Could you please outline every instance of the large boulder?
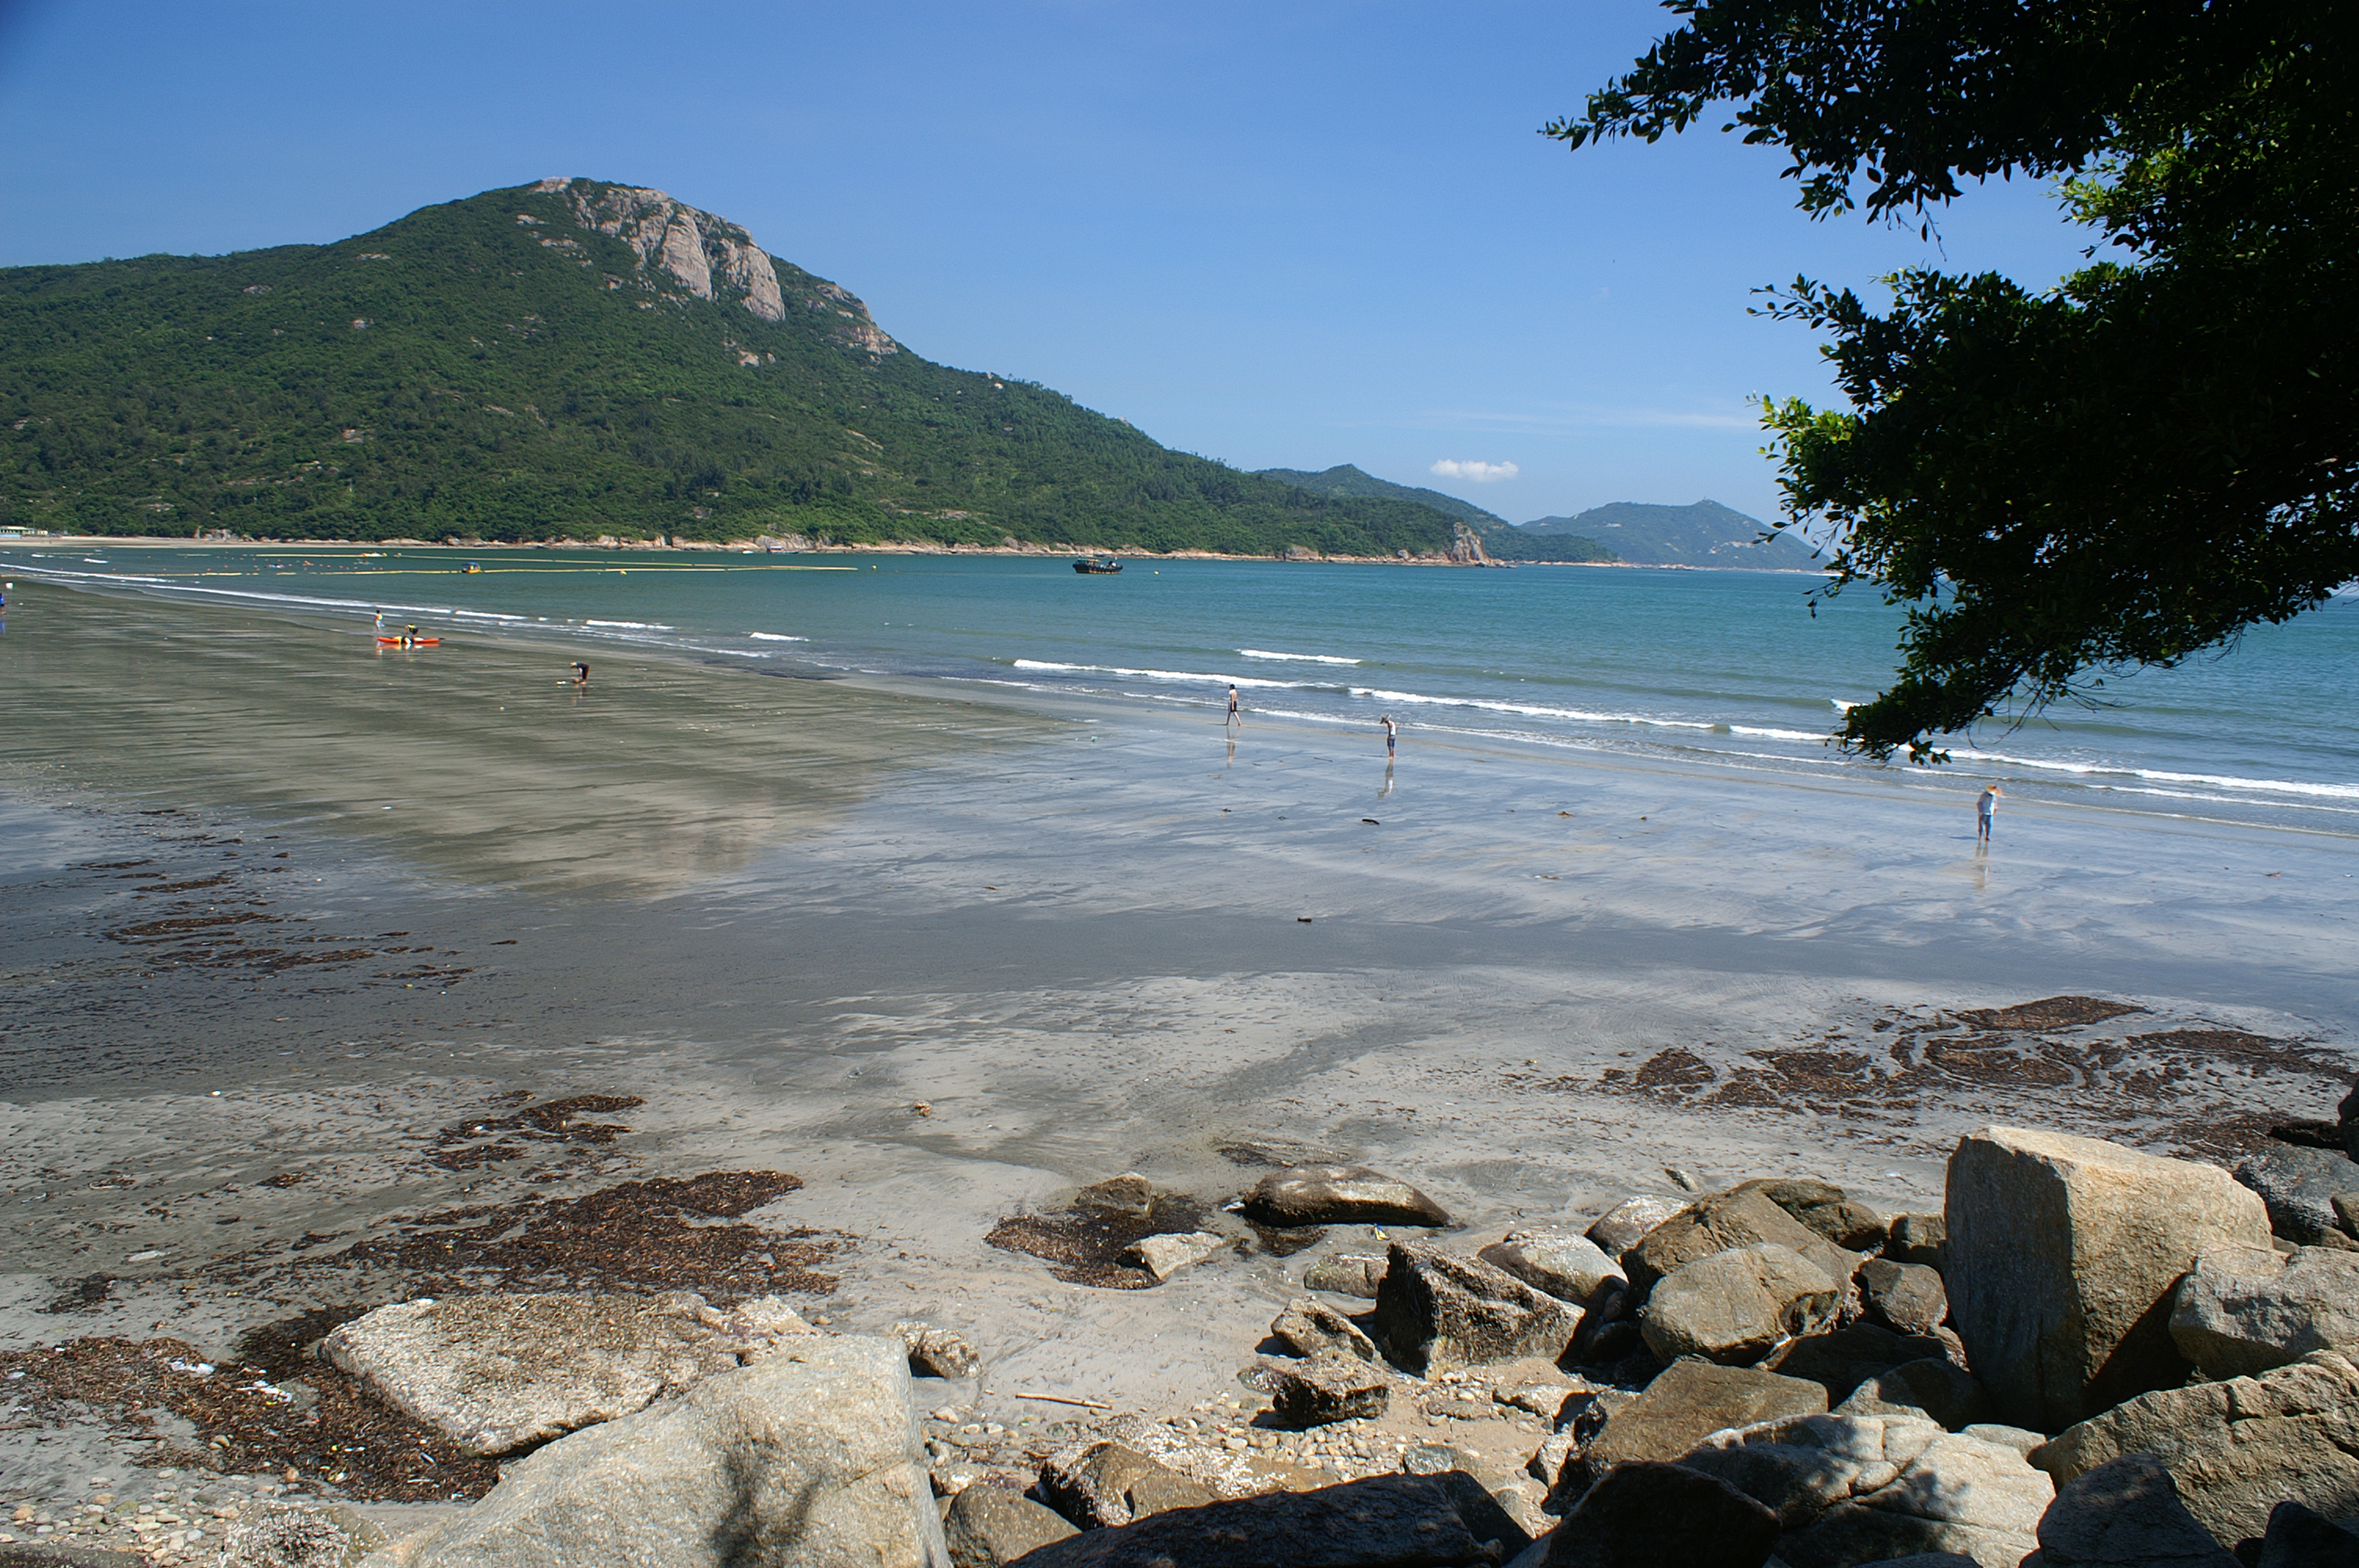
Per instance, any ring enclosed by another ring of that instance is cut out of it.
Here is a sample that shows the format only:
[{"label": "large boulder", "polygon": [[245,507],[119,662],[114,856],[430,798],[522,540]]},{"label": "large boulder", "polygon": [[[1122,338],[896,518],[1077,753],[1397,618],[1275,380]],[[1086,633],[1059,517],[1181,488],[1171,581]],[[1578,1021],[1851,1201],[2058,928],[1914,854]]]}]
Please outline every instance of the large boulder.
[{"label": "large boulder", "polygon": [[1698,1358],[1684,1358],[1666,1368],[1633,1400],[1612,1411],[1582,1453],[1587,1474],[1595,1477],[1614,1465],[1675,1458],[1684,1455],[1712,1433],[1779,1418],[1825,1411],[1827,1391],[1820,1384],[1751,1368],[1726,1368]]},{"label": "large boulder", "polygon": [[1299,1296],[1273,1321],[1270,1334],[1299,1354],[1309,1357],[1330,1353],[1352,1356],[1373,1362],[1378,1354],[1373,1342],[1348,1316],[1311,1298]]},{"label": "large boulder", "polygon": [[1605,1292],[1623,1288],[1626,1282],[1621,1266],[1589,1238],[1566,1231],[1522,1232],[1480,1249],[1479,1259],[1560,1300],[1586,1309],[1596,1306]]},{"label": "large boulder", "polygon": [[1769,1369],[1791,1377],[1810,1379],[1824,1385],[1832,1404],[1847,1400],[1862,1383],[1897,1367],[1917,1360],[1946,1358],[1947,1347],[1940,1338],[1928,1336],[1900,1336],[1872,1323],[1858,1321],[1835,1329],[1798,1338],[1779,1347],[1764,1364]]},{"label": "large boulder", "polygon": [[2150,1454],[2169,1470],[2185,1506],[2218,1541],[2233,1543],[2261,1535],[2275,1504],[2290,1498],[2335,1519],[2359,1516],[2359,1368],[2335,1352],[2321,1351],[2254,1377],[2196,1384],[2147,1393],[2066,1431],[2033,1453],[2030,1460],[2064,1485],[2125,1454]]},{"label": "large boulder", "polygon": [[1451,1486],[1439,1477],[1391,1475],[1310,1491],[1271,1493],[1156,1515],[1125,1526],[1090,1530],[1041,1548],[1022,1560],[1022,1568],[1473,1568],[1503,1562],[1506,1542],[1479,1539],[1458,1512]]},{"label": "large boulder", "polygon": [[2121,1456],[2086,1473],[2060,1490],[2038,1526],[2040,1552],[2032,1562],[2036,1568],[2240,1568],[2236,1558],[2223,1548],[2184,1507],[2169,1473],[2148,1454]]},{"label": "large boulder", "polygon": [[884,1568],[943,1568],[949,1560],[909,1406],[911,1388],[905,1350],[897,1339],[849,1336],[798,1339],[748,1368],[703,1378],[674,1400],[560,1439],[507,1466],[497,1487],[468,1511],[397,1544],[372,1563],[388,1568],[516,1568],[521,1564],[564,1563],[569,1568],[717,1568],[756,1561],[771,1568],[825,1568],[852,1561]]},{"label": "large boulder", "polygon": [[1870,1321],[1904,1335],[1929,1335],[1949,1318],[1949,1304],[1940,1273],[1930,1267],[1898,1262],[1886,1259],[1872,1259],[1862,1264],[1854,1275],[1862,1310]]},{"label": "large boulder", "polygon": [[2332,1201],[2337,1195],[2359,1194],[2359,1164],[2339,1152],[2273,1142],[2243,1160],[2234,1169],[2234,1180],[2262,1196],[2273,1233],[2299,1245],[2311,1246],[2349,1239],[2340,1227]]},{"label": "large boulder", "polygon": [[2181,1353],[2210,1379],[2257,1374],[2321,1349],[2359,1354],[2359,1253],[2300,1247],[2288,1259],[2271,1249],[2232,1246],[2213,1248],[2201,1254],[2178,1288],[2169,1321],[2170,1332]]},{"label": "large boulder", "polygon": [[2010,1422],[2054,1432],[2136,1395],[2181,1381],[2188,1368],[2167,1330],[2169,1294],[2199,1253],[2219,1243],[2268,1244],[2267,1220],[2261,1199],[2214,1166],[2147,1155],[2104,1141],[1995,1126],[1962,1138],[1948,1166],[1946,1285],[1952,1316],[1973,1367]]},{"label": "large boulder", "polygon": [[1813,1260],[1837,1282],[1849,1281],[1860,1260],[1825,1241],[1756,1190],[1734,1192],[1699,1199],[1685,1210],[1654,1228],[1625,1253],[1622,1260],[1633,1293],[1642,1300],[1657,1282],[1682,1266],[1718,1252],[1767,1242],[1787,1247]]},{"label": "large boulder", "polygon": [[1757,1191],[1800,1223],[1836,1246],[1853,1251],[1875,1251],[1886,1245],[1890,1223],[1870,1206],[1852,1199],[1839,1187],[1811,1178],[1775,1178],[1746,1181],[1731,1191]]},{"label": "large boulder", "polygon": [[1856,1418],[1831,1415],[1775,1423],[1724,1436],[1682,1463],[1712,1468],[1779,1513],[1788,1527],[1777,1550],[1789,1568],[1840,1568],[1919,1553],[1949,1552],[1967,1556],[1984,1568],[2014,1568],[2033,1548],[2036,1524],[2055,1493],[2053,1484],[2010,1446],[1942,1430],[1913,1416]]},{"label": "large boulder", "polygon": [[1451,1223],[1446,1209],[1415,1187],[1366,1167],[1353,1165],[1306,1164],[1282,1168],[1264,1177],[1245,1198],[1242,1211],[1247,1219],[1273,1227],[1295,1227],[1336,1224],[1363,1224],[1442,1227]]},{"label": "large boulder", "polygon": [[1987,1392],[1968,1371],[1945,1359],[1928,1357],[1901,1364],[1864,1379],[1836,1405],[1833,1413],[1848,1415],[1919,1414],[1954,1433],[1993,1422],[1996,1412]]},{"label": "large boulder", "polygon": [[1675,1563],[1683,1568],[1762,1568],[1777,1541],[1778,1525],[1770,1510],[1715,1477],[1668,1463],[1638,1462],[1618,1465],[1599,1481],[1546,1539],[1545,1568],[1656,1568]]},{"label": "large boulder", "polygon": [[694,1295],[493,1293],[403,1303],[376,1309],[330,1332],[321,1348],[325,1359],[361,1380],[378,1397],[475,1454],[500,1454],[644,1409],[662,1394],[740,1365],[736,1348],[699,1314],[710,1310]]},{"label": "large boulder", "polygon": [[1004,1486],[974,1485],[957,1493],[944,1519],[945,1539],[953,1568],[1003,1568],[1037,1549],[1077,1533],[1074,1526],[1057,1512]]},{"label": "large boulder", "polygon": [[1782,1341],[1812,1331],[1832,1315],[1841,1299],[1841,1286],[1816,1264],[1787,1246],[1767,1243],[1721,1251],[1683,1265],[1657,1283],[1640,1314],[1642,1334],[1650,1351],[1666,1363],[1691,1354],[1728,1365],[1752,1365]]},{"label": "large boulder", "polygon": [[1396,1364],[1425,1377],[1451,1368],[1538,1357],[1554,1359],[1563,1353],[1580,1323],[1580,1311],[1490,1265],[1424,1244],[1392,1243],[1373,1319],[1374,1337]]},{"label": "large boulder", "polygon": [[1617,1260],[1651,1231],[1691,1207],[1693,1199],[1656,1195],[1634,1195],[1622,1200],[1589,1226],[1584,1236],[1608,1256]]},{"label": "large boulder", "polygon": [[1190,1509],[1215,1500],[1212,1491],[1158,1460],[1119,1443],[1101,1441],[1077,1444],[1043,1461],[1038,1485],[1042,1497],[1058,1512],[1081,1529],[1089,1530],[1128,1524],[1135,1519],[1175,1509]]}]

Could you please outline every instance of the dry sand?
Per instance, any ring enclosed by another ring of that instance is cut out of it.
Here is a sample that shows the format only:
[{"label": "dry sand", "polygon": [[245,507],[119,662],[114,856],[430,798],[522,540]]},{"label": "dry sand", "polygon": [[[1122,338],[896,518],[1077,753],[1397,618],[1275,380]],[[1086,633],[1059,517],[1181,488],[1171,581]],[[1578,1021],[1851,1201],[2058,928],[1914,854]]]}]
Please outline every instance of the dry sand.
[{"label": "dry sand", "polygon": [[[1899,791],[1588,756],[1410,744],[1387,781],[1379,743],[1256,722],[1229,749],[1218,726],[1036,701],[1024,709],[647,658],[603,661],[586,697],[561,687],[563,654],[469,640],[389,661],[302,621],[60,593],[0,639],[0,676],[19,697],[0,807],[7,959],[0,974],[0,1356],[95,1336],[177,1336],[211,1358],[453,1277],[421,1262],[438,1212],[566,1200],[644,1178],[776,1170],[805,1185],[749,1214],[788,1281],[836,1281],[809,1309],[853,1329],[918,1316],[966,1331],[985,1357],[981,1383],[928,1394],[996,1423],[1046,1419],[1036,1392],[1171,1411],[1229,1393],[1312,1254],[1228,1253],[1155,1290],[1092,1290],[983,1241],[998,1221],[1128,1169],[1215,1206],[1256,1177],[1224,1145],[1337,1152],[1412,1179],[1451,1208],[1470,1248],[1514,1225],[1592,1215],[1624,1193],[1793,1172],[1822,1175],[1891,1210],[1939,1208],[1942,1158],[1960,1130],[1995,1120],[2053,1126],[2219,1159],[2282,1121],[2330,1116],[2350,1074],[2359,843],[2057,807],[2010,812],[1989,857],[1975,857],[1968,780]],[[16,1401],[1,1390],[0,1499],[49,1496],[213,1430],[174,1413],[146,1433]],[[2093,1022],[1976,1014],[2062,993],[2139,1008]],[[539,1127],[464,1129],[582,1095],[638,1104]],[[460,1284],[527,1278],[513,1257]],[[1351,1227],[1316,1250],[1380,1243]]]}]

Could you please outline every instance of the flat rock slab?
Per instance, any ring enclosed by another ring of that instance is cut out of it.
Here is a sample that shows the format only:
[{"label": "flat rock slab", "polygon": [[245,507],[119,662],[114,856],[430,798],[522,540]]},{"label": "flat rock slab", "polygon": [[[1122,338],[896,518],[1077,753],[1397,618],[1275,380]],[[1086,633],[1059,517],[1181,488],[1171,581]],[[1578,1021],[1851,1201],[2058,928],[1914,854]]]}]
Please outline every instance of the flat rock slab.
[{"label": "flat rock slab", "polygon": [[1436,1477],[1395,1475],[1310,1491],[1237,1498],[1152,1517],[1126,1526],[1093,1530],[1043,1547],[1019,1561],[1024,1568],[1473,1568],[1503,1561],[1496,1543],[1480,1540],[1461,1518],[1448,1486]]},{"label": "flat rock slab", "polygon": [[1339,1224],[1393,1224],[1439,1227],[1451,1223],[1447,1210],[1415,1187],[1369,1168],[1356,1165],[1309,1164],[1285,1167],[1264,1177],[1244,1199],[1244,1217],[1263,1226],[1289,1227]]},{"label": "flat rock slab", "polygon": [[1388,1404],[1390,1388],[1384,1373],[1366,1361],[1348,1355],[1321,1356],[1299,1367],[1274,1368],[1270,1378],[1274,1413],[1280,1423],[1299,1429],[1381,1415]]},{"label": "flat rock slab", "polygon": [[1032,1551],[1076,1534],[1075,1527],[1053,1510],[1004,1486],[976,1485],[962,1489],[952,1501],[944,1521],[944,1533],[952,1568],[1004,1568]]},{"label": "flat rock slab", "polygon": [[1751,1368],[1726,1368],[1691,1357],[1668,1367],[1632,1401],[1611,1413],[1583,1453],[1593,1476],[1615,1464],[1680,1458],[1713,1433],[1783,1417],[1824,1412],[1828,1404],[1826,1389],[1818,1383]]},{"label": "flat rock slab", "polygon": [[1800,1223],[1838,1247],[1853,1251],[1873,1252],[1881,1249],[1888,1240],[1889,1222],[1870,1206],[1852,1199],[1839,1187],[1810,1178],[1756,1179],[1740,1184],[1732,1192],[1758,1191]]},{"label": "flat rock slab", "polygon": [[1834,1246],[1788,1215],[1757,1190],[1745,1190],[1702,1198],[1652,1230],[1621,1258],[1632,1290],[1641,1299],[1661,1280],[1682,1266],[1720,1251],[1767,1242],[1784,1246],[1812,1259],[1837,1281],[1848,1281],[1862,1260]]},{"label": "flat rock slab", "polygon": [[325,1359],[364,1382],[378,1396],[478,1454],[500,1454],[643,1409],[665,1392],[739,1366],[736,1350],[698,1316],[704,1304],[696,1297],[538,1293],[478,1295],[399,1303],[376,1309],[331,1332],[321,1349]]},{"label": "flat rock slab", "polygon": [[1227,1244],[1227,1238],[1212,1231],[1151,1235],[1124,1249],[1122,1261],[1148,1271],[1159,1283],[1220,1252]]},{"label": "flat rock slab", "polygon": [[508,1466],[495,1488],[467,1512],[394,1546],[371,1563],[375,1568],[723,1568],[757,1562],[766,1568],[833,1568],[854,1562],[878,1568],[943,1568],[949,1560],[909,1404],[911,1387],[905,1350],[897,1339],[848,1336],[796,1340],[750,1368],[708,1377],[663,1404],[560,1439]]},{"label": "flat rock slab", "polygon": [[2125,1454],[2150,1454],[2169,1471],[2182,1502],[2218,1541],[2239,1541],[2263,1534],[2271,1510],[2279,1501],[2296,1500],[2331,1519],[2359,1518],[2359,1367],[2334,1352],[2316,1352],[2295,1363],[2255,1376],[2150,1392],[2072,1427],[2033,1453],[2030,1459],[2063,1485]]},{"label": "flat rock slab", "polygon": [[1318,1260],[1307,1269],[1303,1278],[1303,1288],[1373,1300],[1377,1295],[1386,1261],[1382,1254],[1337,1254]]},{"label": "flat rock slab", "polygon": [[1078,1444],[1049,1457],[1040,1466],[1038,1490],[1054,1509],[1081,1529],[1091,1530],[1119,1526],[1169,1509],[1192,1508],[1215,1500],[1213,1491],[1151,1456],[1114,1441]]},{"label": "flat rock slab", "polygon": [[1655,1228],[1686,1211],[1693,1204],[1692,1198],[1649,1195],[1636,1195],[1626,1197],[1593,1222],[1583,1234],[1606,1255],[1617,1260]]},{"label": "flat rock slab", "polygon": [[[1850,1415],[1919,1414],[1954,1433],[1994,1422],[1996,1411],[1986,1391],[1972,1375],[1947,1359],[1930,1357],[1900,1364],[1863,1381],[1835,1407],[1834,1413]],[[2031,1434],[2035,1446],[2039,1434]]]},{"label": "flat rock slab", "polygon": [[1374,1342],[1348,1316],[1311,1298],[1303,1297],[1295,1299],[1272,1323],[1270,1334],[1300,1355],[1310,1357],[1327,1354],[1344,1354],[1371,1363],[1378,1357]]},{"label": "flat rock slab", "polygon": [[2272,1249],[2235,1246],[2212,1249],[2201,1255],[2177,1291],[2169,1321],[2169,1330],[2181,1353],[2211,1379],[2255,1375],[2322,1349],[2359,1354],[2359,1253],[2300,1247],[2288,1260]]},{"label": "flat rock slab", "polygon": [[2118,1457],[2081,1476],[2059,1493],[2038,1526],[2041,1568],[2238,1568],[2238,1559],[2223,1549],[2185,1508],[2167,1470],[2147,1454]]},{"label": "flat rock slab", "polygon": [[1777,1243],[1763,1243],[1713,1253],[1681,1266],[1657,1283],[1640,1314],[1641,1331],[1649,1350],[1666,1363],[1694,1354],[1726,1365],[1749,1365],[1758,1361],[1781,1341],[1810,1332],[1831,1316],[1842,1298],[1841,1284],[1799,1252]]},{"label": "flat rock slab", "polygon": [[1620,1265],[1587,1237],[1567,1232],[1522,1233],[1481,1249],[1478,1258],[1567,1303],[1585,1308],[1595,1306],[1605,1291],[1621,1289],[1627,1283]]},{"label": "flat rock slab", "polygon": [[1554,1359],[1563,1353],[1580,1324],[1580,1311],[1486,1263],[1424,1245],[1396,1242],[1390,1248],[1373,1319],[1374,1337],[1397,1365],[1425,1377],[1447,1369],[1538,1357]]},{"label": "flat rock slab", "polygon": [[2267,1214],[2261,1199],[2214,1166],[2153,1156],[2103,1141],[1995,1126],[1962,1138],[1949,1162],[1945,1211],[1948,1231],[1945,1279],[1954,1322],[1973,1368],[2009,1422],[2055,1432],[2141,1393],[2183,1381],[2188,1366],[2168,1333],[2166,1299],[2200,1253],[2219,1244],[2268,1245]]}]

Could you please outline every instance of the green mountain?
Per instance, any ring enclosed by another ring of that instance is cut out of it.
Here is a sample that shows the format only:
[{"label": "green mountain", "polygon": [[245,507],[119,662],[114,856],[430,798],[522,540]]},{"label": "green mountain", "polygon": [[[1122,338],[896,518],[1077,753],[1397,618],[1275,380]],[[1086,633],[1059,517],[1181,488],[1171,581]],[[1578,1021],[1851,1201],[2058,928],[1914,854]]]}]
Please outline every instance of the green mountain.
[{"label": "green mountain", "polygon": [[[1630,564],[1806,570],[1819,569],[1819,564],[1803,543],[1783,534],[1763,543],[1764,524],[1710,499],[1684,506],[1619,503],[1591,509],[1571,517],[1547,517],[1518,525],[1520,532],[1541,538],[1583,537],[1601,542]],[[1485,544],[1497,555],[1499,547],[1486,535]]]},{"label": "green mountain", "polygon": [[1442,553],[1453,538],[1452,516],[1397,497],[1322,495],[1180,453],[1037,384],[932,364],[884,333],[851,293],[762,252],[743,229],[651,189],[554,178],[421,210],[375,232],[332,244],[0,270],[0,524],[103,533],[372,539],[647,536],[724,540],[795,533],[848,542],[902,540],[1277,553],[1297,546],[1329,554]]},{"label": "green mountain", "polygon": [[1330,496],[1386,498],[1426,505],[1463,522],[1479,535],[1487,553],[1498,560],[1560,562],[1610,562],[1618,558],[1614,551],[1592,539],[1560,534],[1535,538],[1497,515],[1464,501],[1428,488],[1404,486],[1378,479],[1348,463],[1317,472],[1283,469],[1256,470],[1256,475]]}]

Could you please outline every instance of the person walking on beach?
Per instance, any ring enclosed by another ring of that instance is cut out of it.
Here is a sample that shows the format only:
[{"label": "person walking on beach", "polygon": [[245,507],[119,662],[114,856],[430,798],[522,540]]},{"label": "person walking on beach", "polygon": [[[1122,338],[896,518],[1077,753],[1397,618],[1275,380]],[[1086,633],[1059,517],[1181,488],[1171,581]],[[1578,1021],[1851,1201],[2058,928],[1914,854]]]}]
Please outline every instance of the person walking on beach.
[{"label": "person walking on beach", "polygon": [[1241,727],[1241,716],[1237,688],[1233,682],[1227,687],[1227,708],[1224,724],[1234,724]]},{"label": "person walking on beach", "polygon": [[1397,727],[1396,721],[1389,716],[1381,716],[1380,721],[1385,729],[1388,765],[1397,753]]},{"label": "person walking on beach", "polygon": [[2004,792],[1998,784],[1993,783],[1984,789],[1977,798],[1976,805],[1978,846],[1987,846],[1991,839],[1995,804]]}]

